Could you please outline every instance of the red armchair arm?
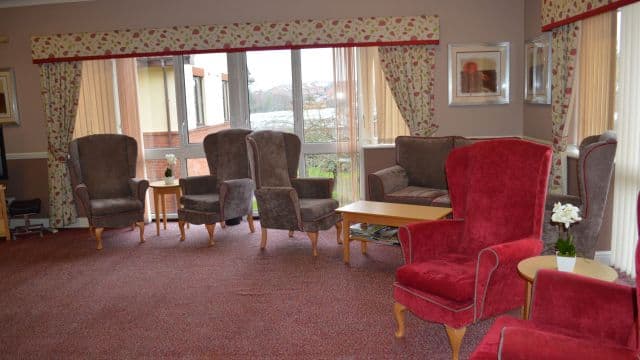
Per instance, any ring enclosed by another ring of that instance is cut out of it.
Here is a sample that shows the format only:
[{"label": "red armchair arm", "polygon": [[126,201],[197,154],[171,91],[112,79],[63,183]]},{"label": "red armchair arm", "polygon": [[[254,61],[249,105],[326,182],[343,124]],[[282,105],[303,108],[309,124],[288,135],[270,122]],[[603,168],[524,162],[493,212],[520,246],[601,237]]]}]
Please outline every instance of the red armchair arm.
[{"label": "red armchair arm", "polygon": [[440,254],[449,253],[453,249],[458,248],[462,237],[462,233],[464,226],[463,220],[441,220],[413,223],[400,228],[399,231],[399,238],[405,259],[405,263],[421,262],[434,257]]},{"label": "red armchair arm", "polygon": [[[521,260],[540,254],[543,245],[540,239],[532,237],[517,240],[494,245],[481,250],[478,255],[478,263],[476,277],[476,320],[488,317],[522,305],[524,300],[523,280],[518,276],[517,265]],[[490,304],[487,308],[484,304]]]},{"label": "red armchair arm", "polygon": [[628,342],[633,330],[635,317],[634,312],[635,305],[634,288],[622,285],[602,281],[570,273],[566,273],[550,270],[542,270],[537,273],[533,289],[531,320],[537,324],[547,327],[554,327],[566,331],[578,333],[582,336],[607,339],[625,346]]},{"label": "red armchair arm", "polygon": [[628,348],[608,346],[600,343],[588,340],[575,338],[553,333],[528,328],[512,327],[505,327],[502,331],[499,347],[498,358],[512,360],[533,360],[542,359],[551,360],[578,359],[586,360],[607,359],[636,359],[634,352]]}]

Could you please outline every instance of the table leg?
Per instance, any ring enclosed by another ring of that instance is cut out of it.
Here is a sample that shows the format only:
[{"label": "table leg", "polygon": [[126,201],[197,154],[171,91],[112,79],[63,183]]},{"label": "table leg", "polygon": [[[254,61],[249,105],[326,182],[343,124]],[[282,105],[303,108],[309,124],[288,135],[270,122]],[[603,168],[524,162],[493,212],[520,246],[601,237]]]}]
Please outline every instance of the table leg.
[{"label": "table leg", "polygon": [[361,248],[361,252],[362,254],[366,254],[367,250],[367,242],[365,241],[361,241],[360,244]]},{"label": "table leg", "polygon": [[531,301],[532,283],[528,281],[525,281],[525,302],[522,311],[522,317],[524,320],[528,320],[530,313]]},{"label": "table leg", "polygon": [[153,191],[154,203],[155,221],[157,233],[157,236],[161,235],[160,234],[160,228],[159,223],[160,219],[159,217],[160,213],[159,208],[159,194],[157,189],[154,189]]},{"label": "table leg", "polygon": [[163,226],[164,230],[166,230],[167,226],[167,220],[166,205],[166,201],[165,194],[163,193],[161,194],[162,208]]},{"label": "table leg", "polygon": [[343,260],[345,264],[349,264],[350,260],[350,219],[348,214],[344,213],[342,214],[343,218],[342,230],[343,232]]}]

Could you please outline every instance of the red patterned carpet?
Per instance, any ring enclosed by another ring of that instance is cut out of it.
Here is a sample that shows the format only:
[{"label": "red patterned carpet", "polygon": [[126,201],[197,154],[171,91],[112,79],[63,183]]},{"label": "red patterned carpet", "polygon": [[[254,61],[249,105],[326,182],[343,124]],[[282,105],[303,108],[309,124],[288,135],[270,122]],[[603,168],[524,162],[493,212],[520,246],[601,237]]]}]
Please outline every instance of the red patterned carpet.
[{"label": "red patterned carpet", "polygon": [[[312,259],[309,239],[299,232],[290,240],[285,231],[271,231],[266,251],[259,250],[259,222],[256,234],[249,234],[246,224],[216,230],[216,246],[208,248],[204,226],[191,226],[185,242],[179,242],[177,224],[171,224],[156,237],[154,224],[146,225],[147,242],[139,245],[136,232],[125,229],[104,232],[104,251],[97,252],[87,230],[66,230],[40,239],[36,236],[0,244],[0,358],[194,358],[247,359],[251,358],[334,359],[449,359],[450,353],[445,332],[441,325],[428,323],[407,315],[407,339],[397,340],[393,337],[394,323],[391,312],[394,269],[402,264],[400,248],[370,245],[364,257],[354,245],[350,268],[341,262],[341,247],[335,243],[335,230],[321,233],[318,259]],[[488,328],[491,320],[469,327],[463,343],[462,355],[466,358]]]}]

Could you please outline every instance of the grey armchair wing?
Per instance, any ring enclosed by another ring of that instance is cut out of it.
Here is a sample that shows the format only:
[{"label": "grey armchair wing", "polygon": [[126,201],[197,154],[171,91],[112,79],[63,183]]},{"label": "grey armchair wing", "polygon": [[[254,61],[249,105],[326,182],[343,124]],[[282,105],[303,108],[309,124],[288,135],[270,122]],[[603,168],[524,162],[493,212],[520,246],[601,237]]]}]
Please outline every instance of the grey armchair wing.
[{"label": "grey armchair wing", "polygon": [[98,251],[103,248],[102,235],[104,228],[113,228],[138,225],[140,233],[140,242],[144,242],[144,215],[145,197],[149,184],[147,180],[135,178],[137,154],[137,141],[129,136],[114,134],[89,135],[73,140],[69,146],[68,166],[70,170],[74,192],[89,220],[90,232],[96,239]]},{"label": "grey armchair wing", "polygon": [[617,144],[615,132],[606,132],[601,135],[587,137],[581,143],[579,148],[578,171],[578,182],[579,196],[551,194],[547,196],[545,208],[545,217],[543,225],[543,239],[545,246],[544,253],[552,255],[555,251],[555,246],[559,233],[558,225],[551,222],[552,206],[557,202],[570,203],[580,208],[581,221],[571,226],[570,230],[574,238],[577,253],[584,257],[591,258],[595,256],[596,243],[600,232],[612,177]]},{"label": "grey armchair wing", "polygon": [[178,210],[179,226],[181,235],[180,240],[185,241],[185,223],[204,224],[209,234],[209,246],[214,245],[215,223],[220,222],[224,227],[224,221],[244,216],[246,215],[250,232],[254,232],[252,212],[252,203],[254,183],[250,176],[245,137],[252,131],[241,129],[227,129],[206,136],[203,145],[211,175],[186,177],[180,180],[182,195],[180,201],[182,206]]},{"label": "grey armchair wing", "polygon": [[288,230],[291,238],[294,231],[305,231],[311,240],[313,256],[317,256],[317,244],[319,231],[328,229],[335,226],[337,231],[337,243],[341,243],[340,237],[342,224],[340,215],[335,212],[338,202],[331,197],[334,183],[333,179],[317,178],[297,178],[297,170],[300,156],[301,144],[300,140],[295,134],[273,131],[257,131],[247,135],[247,144],[252,176],[256,184],[256,189],[255,193],[259,210],[262,235],[261,249],[266,248],[267,236],[267,229],[279,229]]}]

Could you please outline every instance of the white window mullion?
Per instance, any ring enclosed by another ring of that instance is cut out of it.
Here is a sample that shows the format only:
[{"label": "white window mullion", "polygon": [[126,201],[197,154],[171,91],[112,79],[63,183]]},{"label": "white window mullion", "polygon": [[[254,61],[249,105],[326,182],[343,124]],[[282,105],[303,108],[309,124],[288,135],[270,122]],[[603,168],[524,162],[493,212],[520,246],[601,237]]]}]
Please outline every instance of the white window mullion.
[{"label": "white window mullion", "polygon": [[246,58],[246,52],[238,52],[236,53],[231,53],[227,55],[229,90],[230,122],[232,128],[239,128],[250,129],[249,112],[249,101],[248,76]]},{"label": "white window mullion", "polygon": [[302,149],[299,164],[299,172],[300,176],[304,176],[305,172],[305,164],[304,157],[308,150],[304,140],[304,125],[303,102],[302,83],[300,50],[292,50],[291,53],[292,93],[294,125],[294,132],[302,140]]}]

